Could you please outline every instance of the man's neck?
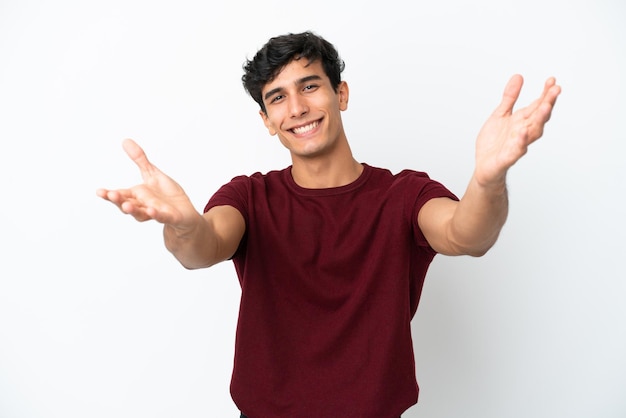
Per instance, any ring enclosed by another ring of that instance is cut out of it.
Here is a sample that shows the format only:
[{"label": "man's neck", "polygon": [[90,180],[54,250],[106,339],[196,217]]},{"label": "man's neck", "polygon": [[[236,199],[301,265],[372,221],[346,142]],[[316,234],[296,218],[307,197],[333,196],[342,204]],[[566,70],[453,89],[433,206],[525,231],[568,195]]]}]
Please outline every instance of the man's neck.
[{"label": "man's neck", "polygon": [[300,187],[312,189],[320,189],[344,186],[353,182],[360,176],[363,171],[363,166],[353,158],[351,154],[339,161],[337,158],[327,159],[294,160],[291,172],[294,180]]}]

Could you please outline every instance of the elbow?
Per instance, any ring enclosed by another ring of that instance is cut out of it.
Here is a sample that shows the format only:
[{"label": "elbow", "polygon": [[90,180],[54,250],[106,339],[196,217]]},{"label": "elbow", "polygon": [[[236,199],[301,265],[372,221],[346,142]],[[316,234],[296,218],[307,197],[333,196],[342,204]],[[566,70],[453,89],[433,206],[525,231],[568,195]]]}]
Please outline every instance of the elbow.
[{"label": "elbow", "polygon": [[192,270],[196,270],[202,268],[202,267],[190,264],[179,260],[179,262],[183,268],[190,271]]},{"label": "elbow", "polygon": [[474,257],[481,257],[487,254],[495,244],[499,235],[497,233],[495,236],[485,242],[477,243],[474,245],[467,248],[467,255]]},{"label": "elbow", "polygon": [[489,247],[477,248],[468,249],[465,254],[469,256],[478,258],[483,256],[487,254],[491,247],[490,245]]},{"label": "elbow", "polygon": [[218,261],[199,260],[189,259],[184,258],[175,254],[174,255],[175,257],[181,265],[183,267],[187,270],[196,270],[210,267],[218,263]]},{"label": "elbow", "polygon": [[171,253],[181,266],[187,270],[195,270],[209,267],[217,263],[209,260],[205,257],[201,257],[195,253],[191,253],[184,251],[177,247],[171,246],[166,245],[167,250]]},{"label": "elbow", "polygon": [[496,235],[486,240],[480,241],[474,241],[463,243],[457,243],[451,246],[455,249],[454,254],[457,255],[465,255],[478,258],[486,255],[495,244],[499,235]]}]

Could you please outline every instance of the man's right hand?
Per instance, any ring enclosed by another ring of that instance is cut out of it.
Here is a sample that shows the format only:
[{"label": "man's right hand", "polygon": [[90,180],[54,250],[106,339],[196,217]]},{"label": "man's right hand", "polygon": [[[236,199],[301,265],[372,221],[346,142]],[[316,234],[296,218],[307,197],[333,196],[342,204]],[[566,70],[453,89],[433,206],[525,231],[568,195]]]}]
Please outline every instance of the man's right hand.
[{"label": "man's right hand", "polygon": [[138,221],[156,220],[156,221],[182,231],[192,228],[197,221],[199,214],[180,185],[162,172],[148,160],[144,151],[137,143],[130,139],[126,139],[123,143],[123,147],[128,156],[136,163],[140,170],[143,183],[127,189],[119,189],[115,190],[103,189],[96,190],[98,196],[113,203],[124,213],[131,215]]}]

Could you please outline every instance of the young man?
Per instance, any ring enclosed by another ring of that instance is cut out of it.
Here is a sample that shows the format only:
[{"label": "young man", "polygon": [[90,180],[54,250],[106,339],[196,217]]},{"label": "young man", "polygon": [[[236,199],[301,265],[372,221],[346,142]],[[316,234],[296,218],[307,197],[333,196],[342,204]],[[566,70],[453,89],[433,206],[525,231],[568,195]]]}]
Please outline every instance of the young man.
[{"label": "young man", "polygon": [[410,322],[416,311],[426,271],[435,254],[482,256],[495,242],[507,216],[506,174],[509,168],[526,153],[528,145],[540,137],[561,89],[549,78],[540,97],[528,107],[512,112],[522,86],[522,78],[514,75],[505,88],[502,101],[477,137],[475,171],[461,200],[423,172],[405,170],[397,174],[359,162],[352,155],[340,114],[348,108],[349,88],[340,76],[344,65],[333,45],[311,32],[271,38],[245,66],[244,87],[260,106],[260,115],[271,136],[275,134],[290,153],[293,165],[282,170],[237,177],[212,195],[202,215],[193,206],[181,187],[149,162],[142,149],[130,139],[124,142],[125,150],[141,171],[144,183],[125,190],[99,190],[97,194],[140,221],[152,219],[164,224],[165,245],[184,266],[191,269],[207,267],[232,258],[242,289],[231,391],[236,404],[246,417],[365,417],[376,418],[397,417],[418,400]]}]

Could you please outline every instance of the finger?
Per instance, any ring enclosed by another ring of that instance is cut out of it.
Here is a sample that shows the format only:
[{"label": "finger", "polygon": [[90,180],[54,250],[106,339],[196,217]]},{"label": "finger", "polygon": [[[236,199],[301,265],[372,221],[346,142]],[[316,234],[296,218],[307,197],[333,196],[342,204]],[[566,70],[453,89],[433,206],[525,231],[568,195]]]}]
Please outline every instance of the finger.
[{"label": "finger", "polygon": [[516,74],[509,80],[504,90],[501,103],[499,105],[496,109],[494,113],[499,116],[503,116],[510,115],[516,102],[519,97],[521,90],[524,81],[522,75]]},{"label": "finger", "polygon": [[117,204],[119,200],[120,202],[119,192],[102,188],[96,190],[96,194],[101,198],[108,201]]},{"label": "finger", "polygon": [[134,200],[126,200],[118,206],[123,213],[133,216],[136,220],[141,222],[151,220],[164,224],[170,223],[173,218],[170,208],[166,206],[162,207],[156,204],[146,204],[142,202]]},{"label": "finger", "polygon": [[142,222],[150,220],[155,220],[161,223],[168,223],[173,219],[172,210],[168,205],[164,205],[156,200],[150,198],[142,193],[140,189],[128,189],[110,190],[102,188],[96,190],[96,194],[103,199],[113,203],[122,213],[133,216],[138,221]]},{"label": "finger", "polygon": [[102,198],[110,202],[116,206],[124,213],[132,216],[139,221],[144,221],[155,218],[152,208],[141,198],[135,195],[131,190],[127,189],[113,190],[99,189],[97,193]]},{"label": "finger", "polygon": [[107,197],[108,191],[107,189],[100,188],[96,190],[96,195],[101,198],[107,200],[109,199]]},{"label": "finger", "polygon": [[526,122],[527,132],[527,142],[531,143],[540,138],[543,134],[546,125],[551,118],[552,112],[557,98],[561,90],[559,86],[553,80],[546,83],[546,88],[542,98],[537,100],[537,104],[533,104],[532,108],[528,109],[523,113],[523,117]]},{"label": "finger", "polygon": [[553,82],[548,87],[543,99],[542,103],[540,104],[539,111],[544,114],[544,118],[546,122],[550,119],[552,111],[556,103],[556,101],[561,91],[561,88]]},{"label": "finger", "polygon": [[553,77],[549,77],[546,81],[544,85],[544,90],[542,96],[542,98],[547,98],[552,96],[551,92],[552,93],[556,91],[552,88],[557,85],[556,84],[556,79]]},{"label": "finger", "polygon": [[113,203],[121,212],[132,216],[139,221],[144,221],[149,219],[145,214],[145,209],[142,209],[142,204],[134,198],[124,195],[123,191],[113,190],[109,190],[101,188],[96,191],[96,194],[103,199]]},{"label": "finger", "polygon": [[136,142],[131,139],[125,139],[122,144],[123,148],[126,153],[135,163],[139,168],[144,179],[152,173],[155,169],[148,159],[144,151]]},{"label": "finger", "polygon": [[558,97],[561,93],[561,87],[556,84],[556,79],[552,77],[546,82],[546,86],[545,88],[546,92],[544,96],[544,102],[548,102],[553,108]]},{"label": "finger", "polygon": [[133,194],[126,190],[117,190],[97,189],[97,195],[103,199],[115,204],[119,206],[122,202],[131,198]]},{"label": "finger", "polygon": [[523,120],[541,121],[543,123],[548,122],[552,108],[560,91],[560,87],[556,86],[556,81],[554,77],[550,77],[546,81],[541,95],[527,106],[518,110],[517,112]]},{"label": "finger", "polygon": [[141,222],[146,221],[152,219],[147,213],[146,207],[139,202],[135,201],[123,201],[119,206],[120,210],[124,213],[133,216],[136,220]]},{"label": "finger", "polygon": [[147,213],[146,209],[138,207],[133,206],[131,202],[124,202],[124,204],[119,207],[120,211],[125,214],[133,217],[136,221],[141,222],[145,222],[154,219]]},{"label": "finger", "polygon": [[524,118],[535,118],[543,123],[547,122],[550,118],[552,110],[561,91],[561,87],[557,85],[554,77],[547,80],[543,91],[541,97],[536,100],[530,105],[521,111]]},{"label": "finger", "polygon": [[541,96],[527,107],[525,114],[530,115],[534,110],[545,108],[547,104],[550,108],[553,107],[557,97],[560,93],[560,87],[556,85],[556,79],[553,77],[551,77],[546,80]]}]

